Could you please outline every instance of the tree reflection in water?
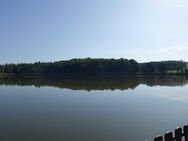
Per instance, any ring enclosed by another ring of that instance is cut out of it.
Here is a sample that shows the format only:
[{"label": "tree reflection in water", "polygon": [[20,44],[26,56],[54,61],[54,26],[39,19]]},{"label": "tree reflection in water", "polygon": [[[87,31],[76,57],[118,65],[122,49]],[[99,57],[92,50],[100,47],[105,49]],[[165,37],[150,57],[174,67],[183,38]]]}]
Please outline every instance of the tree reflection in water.
[{"label": "tree reflection in water", "polygon": [[31,86],[40,87],[47,86],[52,87],[65,88],[75,90],[84,90],[88,91],[93,90],[114,90],[118,89],[121,90],[134,89],[141,84],[143,84],[149,86],[185,86],[188,82],[188,78],[185,76],[136,76],[132,75],[130,76],[92,76],[94,77],[88,76],[47,76],[34,76],[14,77],[1,77],[0,80],[0,85],[5,85],[9,86],[13,85],[24,86]]}]

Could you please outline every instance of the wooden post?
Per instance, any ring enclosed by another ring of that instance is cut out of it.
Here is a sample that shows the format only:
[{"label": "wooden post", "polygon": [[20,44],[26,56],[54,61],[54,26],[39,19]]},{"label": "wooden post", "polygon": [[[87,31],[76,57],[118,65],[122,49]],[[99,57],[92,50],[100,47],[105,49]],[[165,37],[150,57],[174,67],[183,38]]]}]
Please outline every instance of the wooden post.
[{"label": "wooden post", "polygon": [[175,130],[175,140],[178,141],[182,141],[182,134],[183,136],[182,132],[182,128],[177,127]]},{"label": "wooden post", "polygon": [[162,136],[158,136],[153,140],[156,141],[163,141],[163,137]]},{"label": "wooden post", "polygon": [[166,133],[164,139],[165,137],[165,141],[173,141],[173,136],[172,132],[168,132]]},{"label": "wooden post", "polygon": [[188,141],[188,125],[184,125],[183,129],[184,131],[185,141]]}]

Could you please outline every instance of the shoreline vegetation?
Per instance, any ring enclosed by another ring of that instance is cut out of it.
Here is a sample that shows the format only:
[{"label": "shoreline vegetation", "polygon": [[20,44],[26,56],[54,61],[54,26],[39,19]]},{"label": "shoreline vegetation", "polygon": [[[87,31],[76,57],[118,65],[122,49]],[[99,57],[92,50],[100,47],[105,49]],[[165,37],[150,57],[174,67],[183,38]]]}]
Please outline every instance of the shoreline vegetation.
[{"label": "shoreline vegetation", "polygon": [[0,76],[2,77],[13,76],[40,76],[45,75],[43,76],[56,75],[64,75],[62,76],[71,75],[82,75],[97,76],[95,75],[104,76],[114,76],[135,75],[187,75],[188,73],[188,63],[181,61],[163,61],[153,62],[139,63],[133,59],[129,59],[131,60],[120,58],[122,59],[99,59],[85,58],[83,59],[73,59],[64,61],[50,62],[42,63],[44,62],[28,63],[12,64],[8,64],[0,65]]}]

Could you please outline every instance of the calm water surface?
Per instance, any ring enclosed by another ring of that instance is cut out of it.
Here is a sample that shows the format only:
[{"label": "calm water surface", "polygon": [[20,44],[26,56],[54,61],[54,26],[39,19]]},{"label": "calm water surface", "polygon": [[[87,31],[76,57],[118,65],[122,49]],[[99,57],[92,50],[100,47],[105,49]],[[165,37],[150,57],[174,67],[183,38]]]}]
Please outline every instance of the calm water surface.
[{"label": "calm water surface", "polygon": [[135,76],[125,77],[115,77],[111,78],[107,77],[92,77],[88,78],[74,77],[63,78],[59,77],[44,77],[0,78],[0,140],[3,141],[143,141],[147,140],[152,141],[155,136],[159,134],[163,134],[167,131],[172,131],[178,126],[182,126],[188,122],[188,80],[186,77],[176,76],[149,76],[145,77]]}]

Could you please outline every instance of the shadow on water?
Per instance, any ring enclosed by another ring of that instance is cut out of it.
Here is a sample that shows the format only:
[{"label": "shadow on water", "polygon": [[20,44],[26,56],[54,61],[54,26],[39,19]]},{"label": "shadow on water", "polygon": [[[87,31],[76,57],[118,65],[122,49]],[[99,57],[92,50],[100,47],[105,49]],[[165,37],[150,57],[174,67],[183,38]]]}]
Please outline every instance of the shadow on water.
[{"label": "shadow on water", "polygon": [[141,84],[146,85],[151,87],[156,86],[185,86],[188,82],[188,77],[184,76],[115,76],[111,77],[99,76],[95,77],[79,76],[70,76],[66,77],[60,76],[52,76],[48,77],[44,76],[33,76],[28,77],[24,76],[25,77],[1,77],[0,80],[0,85],[12,86],[16,85],[17,86],[29,86],[42,87],[47,86],[51,87],[64,88],[75,90],[84,90],[88,91],[93,90],[117,90],[115,89],[121,90],[134,89]]}]

